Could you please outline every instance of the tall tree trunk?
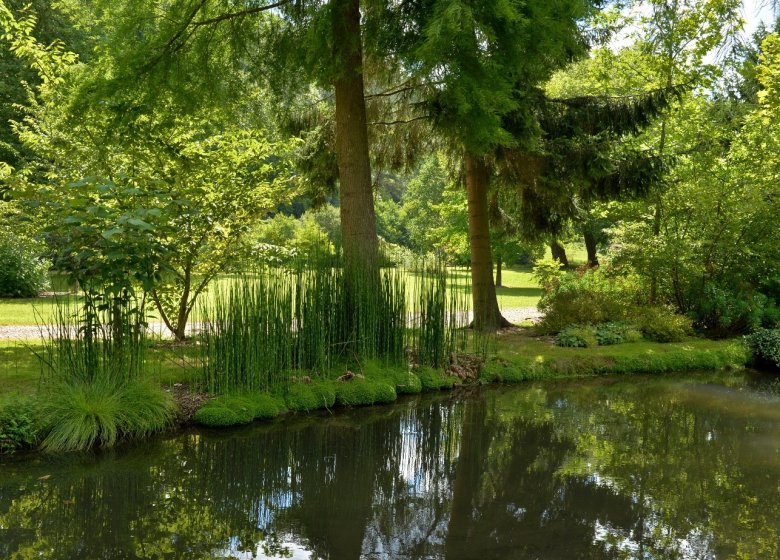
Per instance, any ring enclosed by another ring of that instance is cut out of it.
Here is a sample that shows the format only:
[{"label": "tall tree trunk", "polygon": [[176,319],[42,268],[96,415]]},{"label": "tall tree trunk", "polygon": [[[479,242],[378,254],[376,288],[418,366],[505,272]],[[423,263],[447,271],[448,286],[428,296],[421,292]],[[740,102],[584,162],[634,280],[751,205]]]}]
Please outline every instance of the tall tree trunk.
[{"label": "tall tree trunk", "polygon": [[564,266],[569,266],[569,262],[566,253],[565,248],[557,239],[553,239],[550,244],[552,256],[553,259],[557,260]]},{"label": "tall tree trunk", "polygon": [[345,263],[347,270],[375,271],[378,266],[378,244],[370,164],[363,76],[359,0],[332,0],[332,22],[334,34],[334,56],[342,68],[334,82],[335,91],[336,147],[340,185],[340,213]]},{"label": "tall tree trunk", "polygon": [[468,215],[471,261],[472,295],[474,315],[473,329],[483,332],[492,332],[510,324],[501,314],[498,306],[493,276],[493,269],[489,231],[488,204],[487,190],[489,177],[487,165],[480,159],[466,152],[465,157],[465,169],[468,205]]},{"label": "tall tree trunk", "polygon": [[597,243],[595,235],[589,229],[585,229],[583,233],[587,254],[587,263],[589,267],[598,267],[599,265],[598,257],[597,252]]},{"label": "tall tree trunk", "polygon": [[499,255],[496,260],[496,267],[495,284],[496,288],[502,287],[502,257]]}]

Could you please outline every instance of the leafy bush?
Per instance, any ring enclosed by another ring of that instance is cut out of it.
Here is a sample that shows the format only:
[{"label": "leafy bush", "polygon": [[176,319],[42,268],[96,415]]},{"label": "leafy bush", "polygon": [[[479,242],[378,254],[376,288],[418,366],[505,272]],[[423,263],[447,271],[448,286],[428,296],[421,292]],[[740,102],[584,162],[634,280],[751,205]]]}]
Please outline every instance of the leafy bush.
[{"label": "leafy bush", "polygon": [[689,294],[688,298],[692,303],[691,308],[688,313],[692,316],[696,325],[710,337],[724,337],[740,333],[750,332],[762,327],[771,327],[780,323],[780,308],[775,304],[774,300],[759,292],[747,289],[736,290],[708,284],[701,294]]},{"label": "leafy bush", "polygon": [[780,329],[761,329],[744,338],[753,356],[753,363],[758,366],[763,367],[767,367],[780,368]]},{"label": "leafy bush", "polygon": [[12,453],[16,450],[35,447],[40,435],[40,428],[36,418],[36,405],[31,399],[13,400],[0,407],[0,453]]},{"label": "leafy bush", "polygon": [[48,451],[66,451],[85,450],[97,445],[109,448],[123,438],[142,437],[165,428],[173,422],[175,405],[170,396],[158,387],[136,381],[124,384],[116,384],[108,382],[77,382],[72,384],[62,383],[52,387],[42,400],[41,411],[41,420],[45,437],[40,447]]},{"label": "leafy bush", "polygon": [[610,322],[597,325],[595,329],[595,334],[598,344],[602,346],[618,344],[626,342],[636,342],[642,339],[642,334],[633,324],[626,322]]},{"label": "leafy bush", "polygon": [[555,345],[563,347],[591,347],[597,345],[596,330],[593,326],[584,326],[572,325],[563,329],[555,338]]},{"label": "leafy bush", "polygon": [[650,340],[658,342],[680,342],[693,333],[692,323],[691,319],[683,315],[675,314],[672,310],[662,307],[648,307],[643,309],[641,314],[638,318],[638,325],[645,337]]},{"label": "leafy bush", "polygon": [[536,276],[541,280],[544,292],[538,306],[545,315],[539,325],[543,332],[556,333],[570,325],[585,324],[596,324],[626,320],[633,316],[641,299],[642,290],[637,277],[606,272],[606,267],[556,275],[552,272],[541,274],[537,265]]},{"label": "leafy bush", "polygon": [[33,242],[21,238],[7,229],[3,227],[0,231],[0,297],[27,298],[35,297],[48,286],[47,264],[39,259]]}]

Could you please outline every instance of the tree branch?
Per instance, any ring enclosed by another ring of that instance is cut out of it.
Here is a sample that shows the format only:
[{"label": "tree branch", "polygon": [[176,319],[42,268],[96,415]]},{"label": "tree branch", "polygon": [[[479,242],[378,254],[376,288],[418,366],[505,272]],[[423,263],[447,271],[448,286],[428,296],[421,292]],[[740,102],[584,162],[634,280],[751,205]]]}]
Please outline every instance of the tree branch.
[{"label": "tree branch", "polygon": [[430,117],[424,114],[423,116],[419,116],[411,119],[390,121],[379,121],[368,123],[371,125],[377,125],[390,126],[400,124],[406,124],[414,122],[420,120],[427,119]]},{"label": "tree branch", "polygon": [[291,0],[281,0],[269,5],[255,7],[235,12],[230,12],[212,18],[196,21],[190,24],[195,27],[209,25],[236,18],[254,14],[280,7],[291,2]]}]

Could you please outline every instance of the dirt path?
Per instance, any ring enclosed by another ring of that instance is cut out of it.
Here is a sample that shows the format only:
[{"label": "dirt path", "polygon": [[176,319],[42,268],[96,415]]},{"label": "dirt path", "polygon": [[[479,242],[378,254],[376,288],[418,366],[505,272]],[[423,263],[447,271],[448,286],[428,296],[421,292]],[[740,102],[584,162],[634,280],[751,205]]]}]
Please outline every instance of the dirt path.
[{"label": "dirt path", "polygon": [[[0,327],[0,339],[5,340],[24,340],[39,339],[48,337],[48,333],[46,329],[35,325],[5,325]],[[541,317],[540,312],[534,307],[523,307],[521,308],[510,308],[502,310],[504,317],[512,323],[517,324],[527,321],[537,322]],[[171,334],[162,322],[151,322],[150,327],[153,332],[167,337]]]}]

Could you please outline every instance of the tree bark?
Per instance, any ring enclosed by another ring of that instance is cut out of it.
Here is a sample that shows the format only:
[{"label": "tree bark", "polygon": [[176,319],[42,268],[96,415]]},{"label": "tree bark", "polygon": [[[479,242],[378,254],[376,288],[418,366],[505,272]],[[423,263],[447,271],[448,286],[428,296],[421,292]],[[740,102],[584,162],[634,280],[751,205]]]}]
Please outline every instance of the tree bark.
[{"label": "tree bark", "polygon": [[378,244],[372,185],[362,67],[362,53],[359,0],[332,0],[332,21],[334,36],[334,56],[340,67],[339,72],[334,81],[336,132],[335,137],[340,186],[340,212],[344,257],[347,270],[378,270]]},{"label": "tree bark", "polygon": [[597,252],[597,243],[595,235],[590,231],[586,229],[583,233],[587,254],[587,261],[588,267],[598,267],[599,265],[598,257]]},{"label": "tree bark", "polygon": [[557,239],[553,239],[550,244],[552,256],[553,259],[557,260],[564,266],[569,267],[569,262],[566,253],[565,248]]},{"label": "tree bark", "polygon": [[502,287],[502,259],[500,255],[496,258],[496,269],[495,284],[496,288]]},{"label": "tree bark", "polygon": [[489,220],[487,191],[488,183],[488,169],[485,162],[471,154],[465,153],[465,170],[468,205],[468,216],[471,262],[472,294],[474,317],[472,327],[479,332],[493,332],[510,324],[501,314],[498,306],[493,276],[493,269],[489,230]]}]

